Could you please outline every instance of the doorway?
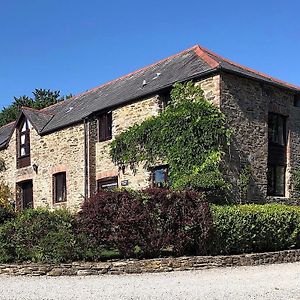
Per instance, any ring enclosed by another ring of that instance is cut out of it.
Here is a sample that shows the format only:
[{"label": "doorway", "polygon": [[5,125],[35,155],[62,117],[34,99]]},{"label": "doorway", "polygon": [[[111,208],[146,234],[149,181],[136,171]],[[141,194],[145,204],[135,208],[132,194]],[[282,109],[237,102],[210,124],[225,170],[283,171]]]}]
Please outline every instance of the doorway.
[{"label": "doorway", "polygon": [[19,203],[18,208],[21,210],[30,209],[28,208],[33,208],[33,184],[32,180],[28,180],[20,183],[18,183],[18,197]]}]

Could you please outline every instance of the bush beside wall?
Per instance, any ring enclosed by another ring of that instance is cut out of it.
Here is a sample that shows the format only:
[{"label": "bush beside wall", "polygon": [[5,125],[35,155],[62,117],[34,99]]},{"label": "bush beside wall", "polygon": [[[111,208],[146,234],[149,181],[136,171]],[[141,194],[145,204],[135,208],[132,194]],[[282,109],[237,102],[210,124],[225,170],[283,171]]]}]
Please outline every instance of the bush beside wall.
[{"label": "bush beside wall", "polygon": [[21,262],[25,261],[42,262],[63,262],[75,260],[80,258],[79,251],[79,243],[74,231],[74,219],[71,214],[64,210],[58,210],[53,212],[42,209],[38,209],[34,210],[30,209],[18,214],[15,219],[10,220],[0,227],[0,262]]},{"label": "bush beside wall", "polygon": [[81,212],[75,216],[64,210],[51,211],[42,209],[28,210],[18,214],[0,226],[0,262],[22,262],[26,261],[50,263],[68,262],[78,260],[95,261],[119,257],[160,257],[164,256],[238,254],[243,253],[276,251],[290,249],[300,248],[300,207],[275,204],[255,205],[256,204],[221,206],[208,204],[200,194],[189,191],[170,191],[163,189],[148,189],[141,192],[125,191],[101,192],[84,202]]},{"label": "bush beside wall", "polygon": [[300,246],[300,208],[295,206],[282,205],[276,204],[268,204],[262,205],[250,204],[248,205],[243,205],[221,206],[213,205],[212,208],[215,230],[214,237],[214,254],[235,254],[255,252],[263,252],[299,248]]},{"label": "bush beside wall", "polygon": [[189,191],[183,192],[179,192],[155,188],[157,189],[147,189],[141,192],[126,191],[126,190],[111,192],[103,191],[94,196],[83,204],[82,209],[78,215],[79,233],[86,237],[89,253],[91,249],[117,249],[122,257],[127,257],[139,256],[148,257],[156,257],[168,252],[175,255],[192,254],[206,254],[207,244],[212,228],[212,217],[210,211],[208,202],[205,202],[197,193]]}]

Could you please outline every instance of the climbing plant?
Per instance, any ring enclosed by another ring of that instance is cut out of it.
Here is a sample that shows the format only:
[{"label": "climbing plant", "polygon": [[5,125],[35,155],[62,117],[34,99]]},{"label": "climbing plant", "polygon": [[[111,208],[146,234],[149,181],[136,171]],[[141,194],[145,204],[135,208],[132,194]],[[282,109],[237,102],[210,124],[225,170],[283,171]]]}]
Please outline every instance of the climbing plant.
[{"label": "climbing plant", "polygon": [[135,169],[138,163],[143,163],[147,166],[155,165],[159,162],[163,162],[169,165],[169,174],[172,187],[177,189],[184,188],[190,188],[200,190],[210,190],[218,187],[222,187],[226,186],[220,165],[224,147],[229,141],[230,131],[226,128],[224,115],[217,107],[205,100],[202,89],[191,82],[184,84],[175,84],[171,92],[171,101],[163,111],[157,116],[150,117],[139,125],[135,125],[119,135],[110,145],[110,154],[113,161],[121,168],[128,167]]}]

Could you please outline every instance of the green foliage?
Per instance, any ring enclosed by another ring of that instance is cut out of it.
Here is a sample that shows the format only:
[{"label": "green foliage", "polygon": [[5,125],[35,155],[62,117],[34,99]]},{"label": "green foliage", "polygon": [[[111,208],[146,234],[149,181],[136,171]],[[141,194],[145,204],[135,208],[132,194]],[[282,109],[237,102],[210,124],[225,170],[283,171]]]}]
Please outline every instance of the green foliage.
[{"label": "green foliage", "polygon": [[258,252],[277,251],[285,249],[300,248],[300,207],[275,204],[271,204],[259,205],[251,204],[246,205],[219,206],[213,205],[212,208],[215,230],[214,246],[213,247],[215,254],[233,254],[253,252]]},{"label": "green foliage", "polygon": [[65,97],[61,97],[59,91],[53,91],[45,89],[35,89],[33,92],[33,98],[27,96],[15,97],[13,102],[10,106],[3,108],[0,114],[0,127],[11,122],[16,120],[18,117],[22,106],[29,107],[36,109],[41,109],[69,98],[71,95]]},{"label": "green foliage", "polygon": [[295,190],[299,192],[300,190],[300,169],[296,169],[292,175],[292,182]]},{"label": "green foliage", "polygon": [[10,190],[9,186],[4,183],[5,182],[0,182],[0,206],[8,208],[10,208],[10,203],[9,201],[12,196],[11,190]]},{"label": "green foliage", "polygon": [[8,262],[12,261],[17,262],[27,261],[40,262],[61,262],[70,261],[78,258],[80,253],[78,241],[74,232],[75,221],[71,214],[64,210],[50,211],[41,209],[35,210],[27,210],[17,215],[15,219],[7,222],[0,227],[0,262]]},{"label": "green foliage", "polygon": [[160,115],[148,119],[139,125],[135,125],[125,132],[120,134],[110,145],[110,154],[113,161],[121,167],[130,165],[129,166],[134,169],[138,163],[144,162],[146,166],[154,165],[162,161],[170,166],[170,170],[169,176],[173,187],[177,189],[187,188],[191,188],[199,190],[211,190],[218,187],[222,187],[226,186],[220,166],[220,162],[223,152],[223,147],[228,143],[230,132],[225,125],[225,118],[219,109],[204,99],[203,92],[199,86],[195,86],[191,81],[185,84],[175,84],[171,94],[172,101]]},{"label": "green foliage", "polygon": [[14,217],[14,211],[12,206],[10,202],[12,195],[10,188],[5,184],[2,182],[0,182],[0,224],[1,224],[10,219]]}]

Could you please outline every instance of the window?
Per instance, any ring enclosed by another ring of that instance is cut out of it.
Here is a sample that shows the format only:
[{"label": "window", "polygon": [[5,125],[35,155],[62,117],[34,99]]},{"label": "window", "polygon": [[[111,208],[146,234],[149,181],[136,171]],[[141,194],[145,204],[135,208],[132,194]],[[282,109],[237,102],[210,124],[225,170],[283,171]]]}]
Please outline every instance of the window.
[{"label": "window", "polygon": [[166,166],[161,166],[153,168],[152,167],[151,172],[152,186],[160,188],[167,187],[169,186],[168,175],[168,167]]},{"label": "window", "polygon": [[277,165],[278,166],[272,165],[274,166],[270,165],[268,167],[268,194],[274,196],[284,196],[285,194],[285,166],[281,166]]},{"label": "window", "polygon": [[28,120],[24,118],[17,128],[17,167],[20,168],[28,166],[30,166],[31,163],[30,158],[30,129]]},{"label": "window", "polygon": [[103,190],[112,190],[118,188],[118,177],[116,176],[114,177],[110,177],[101,179],[97,181],[97,189],[98,191]]},{"label": "window", "polygon": [[109,140],[112,138],[112,112],[109,112],[105,114],[102,114],[99,118],[98,122],[99,126],[99,142]]},{"label": "window", "polygon": [[296,107],[300,107],[300,94],[296,95],[294,97],[294,106]]},{"label": "window", "polygon": [[270,113],[269,116],[268,128],[269,138],[269,143],[271,143],[284,146],[286,143],[286,133],[285,135],[286,129],[286,118],[283,116],[278,114]]},{"label": "window", "polygon": [[286,117],[279,114],[269,113],[268,132],[268,141],[269,139],[268,148],[268,169],[267,180],[268,178],[267,194],[270,196],[285,196],[285,188],[286,166]]},{"label": "window", "polygon": [[61,172],[53,175],[53,199],[54,203],[59,203],[68,201],[67,200],[67,195],[66,178],[66,174],[65,172]]}]

